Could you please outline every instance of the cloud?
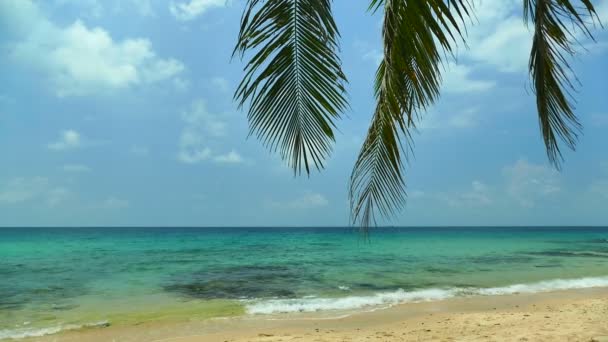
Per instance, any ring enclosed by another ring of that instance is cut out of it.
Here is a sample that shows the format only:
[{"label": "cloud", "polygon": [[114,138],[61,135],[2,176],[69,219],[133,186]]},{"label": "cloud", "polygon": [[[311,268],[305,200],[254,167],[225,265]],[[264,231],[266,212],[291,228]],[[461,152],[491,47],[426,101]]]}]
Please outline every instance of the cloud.
[{"label": "cloud", "polygon": [[80,134],[73,130],[66,130],[61,132],[59,140],[55,142],[48,144],[47,147],[52,150],[58,151],[74,149],[81,147],[82,143]]},{"label": "cloud", "polygon": [[383,53],[380,50],[376,49],[372,49],[367,51],[362,55],[363,60],[365,60],[373,62],[374,64],[379,65],[383,59],[384,57]]},{"label": "cloud", "polygon": [[180,150],[178,153],[178,160],[184,163],[191,164],[195,164],[207,160],[211,157],[211,152],[210,148],[197,146],[198,143],[190,145],[188,144],[183,144],[183,138],[180,142]]},{"label": "cloud", "polygon": [[179,145],[178,160],[185,163],[191,164],[200,162],[211,158],[211,149],[207,146],[207,142],[210,137],[218,137],[224,135],[226,125],[223,119],[219,116],[211,113],[207,110],[205,101],[201,99],[194,101],[189,110],[182,112],[182,120],[185,125],[181,133],[179,140]]},{"label": "cloud", "polygon": [[192,0],[188,1],[171,1],[169,8],[172,15],[177,19],[181,21],[190,21],[195,19],[206,12],[208,10],[212,8],[222,7],[226,6],[228,0]]},{"label": "cloud", "polygon": [[210,82],[211,84],[214,88],[223,92],[227,92],[230,90],[230,86],[228,81],[225,78],[221,77],[213,77]]},{"label": "cloud", "polygon": [[477,62],[482,62],[495,67],[501,72],[518,72],[526,70],[532,42],[532,32],[525,25],[521,16],[521,0],[487,1],[474,1],[475,23],[469,26],[468,33],[466,38],[469,49],[464,50],[461,55],[467,59]]},{"label": "cloud", "polygon": [[455,197],[448,197],[448,204],[452,206],[484,206],[494,203],[490,196],[488,187],[481,181],[476,180],[471,183],[471,189],[463,193],[459,194]]},{"label": "cloud", "polygon": [[589,188],[589,192],[600,196],[606,199],[608,199],[608,180],[598,180],[596,181],[592,182]]},{"label": "cloud", "polygon": [[91,171],[91,170],[88,166],[81,164],[67,164],[62,167],[62,168],[65,172],[76,173],[83,173]]},{"label": "cloud", "polygon": [[284,202],[272,201],[268,202],[269,206],[274,208],[285,209],[305,210],[318,208],[327,206],[329,202],[324,195],[314,192],[307,192],[300,197]]},{"label": "cloud", "polygon": [[144,157],[149,155],[149,149],[146,147],[134,145],[129,149],[129,153],[140,157]]},{"label": "cloud", "polygon": [[130,206],[130,201],[111,196],[104,200],[101,205],[103,208],[110,209],[122,209],[126,208]]},{"label": "cloud", "polygon": [[447,93],[453,93],[457,94],[468,93],[477,93],[486,91],[493,88],[495,85],[495,81],[477,80],[471,78],[472,68],[468,66],[460,64],[455,64],[451,63],[446,71],[442,73],[443,81],[443,90]]},{"label": "cloud", "polygon": [[232,150],[232,151],[226,154],[222,155],[218,155],[214,157],[214,161],[218,163],[235,164],[241,163],[244,161],[243,159],[236,151]]},{"label": "cloud", "polygon": [[20,177],[9,181],[4,187],[0,189],[0,204],[17,204],[37,200],[41,200],[45,202],[50,206],[55,206],[66,200],[71,194],[69,190],[63,187],[53,187],[47,178],[43,177],[36,177],[30,178]]},{"label": "cloud", "polygon": [[508,166],[503,169],[503,174],[507,181],[507,193],[522,206],[527,207],[534,207],[537,201],[555,195],[561,191],[560,181],[558,172],[551,168],[543,165],[535,164],[530,163],[524,159],[520,159],[514,165]]},{"label": "cloud", "polygon": [[192,102],[190,109],[182,113],[182,119],[189,128],[195,128],[208,136],[219,137],[225,135],[226,125],[224,115],[210,113],[207,109],[205,100],[199,99]]},{"label": "cloud", "polygon": [[225,135],[227,125],[225,115],[214,114],[208,111],[204,100],[198,99],[193,102],[189,109],[182,113],[182,119],[184,126],[179,138],[177,159],[181,162],[189,164],[193,164],[208,160],[212,160],[221,164],[234,164],[243,162],[245,160],[234,150],[225,154],[214,154],[211,148],[208,146],[210,142],[217,140]]},{"label": "cloud", "polygon": [[16,178],[9,182],[0,192],[0,202],[13,204],[27,201],[38,196],[45,191],[48,186],[48,179],[43,177],[36,177],[31,179],[25,178]]},{"label": "cloud", "polygon": [[473,180],[469,189],[458,192],[448,192],[431,193],[419,190],[414,190],[409,193],[409,198],[414,199],[425,199],[438,200],[444,202],[451,207],[476,207],[485,206],[495,203],[491,195],[489,187],[484,183],[478,180]]},{"label": "cloud", "polygon": [[445,130],[466,129],[476,127],[479,123],[478,114],[479,110],[477,107],[467,108],[467,109],[455,112],[447,112],[440,113],[434,112],[430,112],[424,115],[417,126],[421,131],[428,130]]},{"label": "cloud", "polygon": [[[54,0],[54,4],[58,6],[66,6],[75,7],[78,11],[80,13],[97,18],[107,15],[126,14],[130,15],[134,13],[144,17],[150,17],[155,15],[152,0]],[[74,10],[71,8],[67,10]]]},{"label": "cloud", "polygon": [[67,26],[60,26],[50,21],[33,2],[26,0],[7,0],[0,2],[0,11],[12,19],[6,24],[17,42],[8,45],[9,54],[16,61],[41,72],[47,76],[54,88],[56,95],[61,97],[86,95],[150,84],[172,79],[184,71],[185,65],[173,58],[164,59],[157,56],[149,40],[141,38],[126,39],[119,41],[114,40],[108,32],[100,27],[89,27],[80,19]]},{"label": "cloud", "polygon": [[71,193],[68,189],[61,187],[56,187],[58,188],[51,189],[48,193],[47,204],[52,207],[54,207],[60,204],[66,200],[70,197]]}]

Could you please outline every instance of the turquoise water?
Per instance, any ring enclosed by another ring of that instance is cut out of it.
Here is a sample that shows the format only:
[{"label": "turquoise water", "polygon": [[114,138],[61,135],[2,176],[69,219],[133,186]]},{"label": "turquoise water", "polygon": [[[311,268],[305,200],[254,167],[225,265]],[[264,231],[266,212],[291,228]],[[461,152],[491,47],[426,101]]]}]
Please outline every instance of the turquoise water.
[{"label": "turquoise water", "polygon": [[344,310],[355,310],[410,301],[435,300],[456,296],[500,294],[598,286],[608,286],[608,228],[418,228],[380,229],[373,231],[369,242],[349,228],[282,229],[274,228],[86,228],[18,229],[0,229],[0,338],[40,335],[81,326],[104,324],[132,324],[152,320],[178,320],[245,315]]}]

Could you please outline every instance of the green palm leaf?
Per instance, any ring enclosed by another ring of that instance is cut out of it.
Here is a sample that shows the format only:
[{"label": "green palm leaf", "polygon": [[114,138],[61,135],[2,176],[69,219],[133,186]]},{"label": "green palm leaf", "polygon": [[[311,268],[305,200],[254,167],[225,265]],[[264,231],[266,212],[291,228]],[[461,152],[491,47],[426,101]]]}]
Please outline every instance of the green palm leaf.
[{"label": "green palm leaf", "polygon": [[279,150],[282,158],[299,174],[303,167],[308,174],[312,165],[320,169],[331,151],[334,140],[334,123],[346,106],[344,82],[346,81],[337,52],[339,34],[332,16],[330,0],[275,0],[271,1],[249,0],[242,18],[239,37],[234,53],[243,58],[247,50],[253,53],[245,68],[245,75],[235,93],[240,108],[249,100],[248,116],[252,133],[273,151]]},{"label": "green palm leaf", "polygon": [[578,30],[588,37],[593,38],[588,27],[587,19],[597,17],[595,10],[590,0],[580,0],[584,8],[576,7],[568,0],[524,0],[524,17],[527,23],[531,19],[534,24],[534,31],[533,44],[529,64],[529,69],[533,82],[533,87],[536,93],[536,101],[541,130],[549,159],[558,169],[563,158],[558,141],[559,137],[570,149],[574,150],[581,126],[574,112],[572,98],[570,92],[575,90],[572,80],[572,71],[566,57],[574,54],[573,43],[576,39],[573,31]]},{"label": "green palm leaf", "polygon": [[384,5],[383,43],[384,47],[384,57],[377,71],[375,89],[377,103],[373,120],[351,175],[350,194],[352,221],[361,225],[364,230],[374,223],[377,214],[387,218],[405,204],[406,195],[403,167],[412,148],[411,129],[415,129],[415,120],[420,112],[426,109],[438,97],[441,80],[441,62],[442,52],[451,53],[457,37],[461,37],[464,18],[469,15],[469,3],[465,1],[428,0],[424,1],[390,0],[373,0],[369,8],[376,10]]}]

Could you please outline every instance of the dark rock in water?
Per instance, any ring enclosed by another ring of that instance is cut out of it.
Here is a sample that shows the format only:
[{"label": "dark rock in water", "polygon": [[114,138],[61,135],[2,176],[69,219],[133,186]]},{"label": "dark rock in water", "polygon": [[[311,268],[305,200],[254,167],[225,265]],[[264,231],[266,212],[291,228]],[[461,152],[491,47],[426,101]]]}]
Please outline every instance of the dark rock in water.
[{"label": "dark rock in water", "polygon": [[178,284],[168,285],[163,288],[170,292],[177,292],[191,297],[207,299],[229,299],[252,298],[260,298],[277,297],[284,298],[295,297],[295,292],[284,288],[270,287],[266,284],[257,284],[244,281],[231,282],[221,281],[210,281],[206,282],[202,281],[182,284]]},{"label": "dark rock in water", "polygon": [[470,258],[469,260],[474,263],[483,264],[494,264],[515,263],[526,263],[530,262],[535,259],[529,256],[513,255],[485,255],[483,256],[479,256]]},{"label": "dark rock in water", "polygon": [[352,286],[353,289],[368,290],[380,291],[389,290],[394,290],[400,286],[394,286],[380,285],[369,283],[357,283]]},{"label": "dark rock in water", "polygon": [[457,270],[446,268],[432,267],[428,267],[424,270],[430,273],[445,274],[454,274],[461,273]]},{"label": "dark rock in water", "polygon": [[295,293],[292,289],[294,284],[310,279],[312,275],[297,269],[284,266],[268,265],[244,265],[231,267],[206,270],[193,274],[188,274],[177,277],[170,283],[162,287],[166,291],[179,293],[193,298],[216,299],[262,298],[277,297],[284,298],[295,297]]},{"label": "dark rock in water", "polygon": [[539,268],[553,268],[562,267],[562,265],[558,263],[554,263],[556,264],[546,264],[534,265],[534,267]]},{"label": "dark rock in water", "polygon": [[65,311],[73,309],[77,307],[78,307],[78,305],[72,304],[53,304],[52,307],[53,310],[60,311]]},{"label": "dark rock in water", "polygon": [[563,257],[582,257],[603,258],[608,258],[608,253],[599,252],[595,251],[573,251],[551,250],[546,251],[536,252],[530,252],[527,254],[534,255],[542,256]]}]

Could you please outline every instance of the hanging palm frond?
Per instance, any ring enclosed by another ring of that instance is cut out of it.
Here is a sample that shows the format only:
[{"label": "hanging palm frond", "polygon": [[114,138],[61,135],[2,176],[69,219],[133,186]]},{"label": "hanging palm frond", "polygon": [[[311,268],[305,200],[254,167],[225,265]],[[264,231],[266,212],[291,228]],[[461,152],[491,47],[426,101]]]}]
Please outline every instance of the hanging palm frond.
[{"label": "hanging palm frond", "polygon": [[568,0],[524,0],[524,18],[527,24],[531,19],[534,25],[534,33],[533,42],[529,64],[529,70],[536,95],[536,102],[542,135],[550,162],[559,168],[563,158],[558,141],[559,137],[570,149],[574,150],[581,126],[574,112],[572,96],[570,92],[575,90],[573,79],[576,79],[566,57],[574,54],[573,44],[576,40],[575,32],[579,32],[584,36],[593,38],[588,27],[588,21],[598,16],[590,0],[580,0],[584,8],[576,7]]},{"label": "hanging palm frond", "polygon": [[406,197],[403,167],[412,146],[411,134],[410,130],[414,128],[417,115],[435,101],[439,94],[441,79],[441,51],[451,53],[458,37],[463,37],[461,27],[469,13],[469,3],[465,1],[428,0],[424,1],[390,0],[373,0],[369,8],[376,10],[384,5],[383,41],[384,49],[384,56],[376,74],[375,91],[377,103],[373,120],[351,176],[350,194],[352,221],[360,224],[365,231],[375,221],[376,213],[387,218],[404,205]]},{"label": "hanging palm frond", "polygon": [[235,93],[240,108],[249,100],[248,116],[251,130],[264,144],[274,151],[278,149],[282,157],[296,173],[301,173],[303,167],[308,175],[312,166],[320,169],[331,151],[334,140],[334,123],[346,106],[344,82],[346,78],[341,69],[341,63],[337,54],[339,34],[332,15],[330,0],[275,0],[271,1],[249,0],[242,18],[239,37],[234,53],[243,58],[246,52],[252,51],[253,55],[245,66],[245,75]]}]

